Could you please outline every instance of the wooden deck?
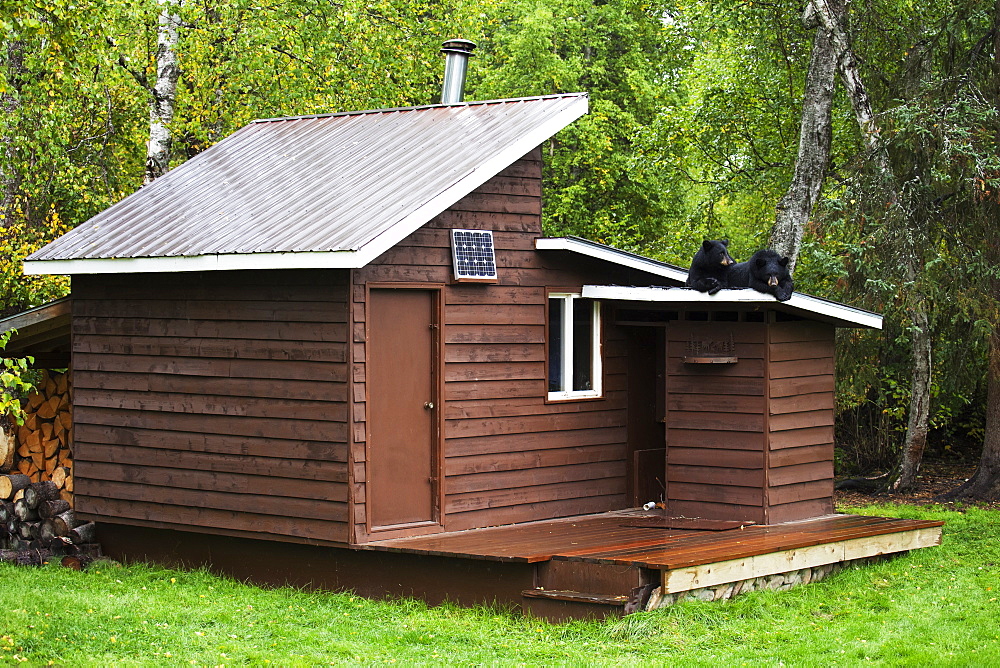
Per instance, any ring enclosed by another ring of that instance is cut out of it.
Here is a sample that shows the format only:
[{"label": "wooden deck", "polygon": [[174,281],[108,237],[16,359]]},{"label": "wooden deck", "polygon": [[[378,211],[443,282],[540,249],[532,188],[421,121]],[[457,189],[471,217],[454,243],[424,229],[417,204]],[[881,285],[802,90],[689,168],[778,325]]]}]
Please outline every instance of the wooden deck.
[{"label": "wooden deck", "polygon": [[[527,597],[623,606],[642,588],[646,596],[657,586],[662,594],[684,591],[909,550],[939,544],[942,522],[845,515],[833,515],[776,525],[755,525],[664,517],[661,513],[631,510],[369,543],[363,549],[532,564],[537,566],[534,590],[522,592]],[[547,616],[560,616],[546,611],[540,612]]]}]

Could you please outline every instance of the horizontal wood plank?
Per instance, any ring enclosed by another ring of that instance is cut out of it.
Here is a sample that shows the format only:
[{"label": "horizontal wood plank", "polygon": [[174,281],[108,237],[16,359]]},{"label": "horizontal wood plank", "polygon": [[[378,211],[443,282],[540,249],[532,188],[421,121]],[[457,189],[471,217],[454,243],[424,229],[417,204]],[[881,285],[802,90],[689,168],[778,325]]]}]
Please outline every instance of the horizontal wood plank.
[{"label": "horizontal wood plank", "polygon": [[118,390],[140,392],[222,395],[230,397],[282,398],[290,400],[317,401],[345,401],[346,383],[331,381],[268,379],[235,379],[222,377],[137,373],[124,373],[89,371],[76,371],[73,381],[74,388],[93,390]]},{"label": "horizontal wood plank", "polygon": [[281,323],[290,322],[341,323],[346,321],[346,313],[342,302],[310,302],[249,300],[237,303],[223,300],[207,301],[155,301],[147,299],[125,299],[93,300],[75,297],[73,302],[74,316],[85,316],[124,318],[153,318],[209,320],[250,320]]},{"label": "horizontal wood plank", "polygon": [[515,506],[550,501],[624,494],[625,488],[624,477],[613,479],[607,479],[580,481],[573,481],[554,484],[486,492],[474,492],[462,494],[454,494],[446,496],[446,510],[447,514],[486,509],[495,509],[506,506]]},{"label": "horizontal wood plank", "polygon": [[773,451],[785,448],[796,448],[814,445],[832,445],[834,441],[834,429],[832,424],[805,427],[797,429],[790,429],[786,431],[773,431],[770,435],[769,441],[770,449]]},{"label": "horizontal wood plank", "polygon": [[772,379],[769,383],[769,397],[776,398],[795,396],[801,394],[832,392],[835,387],[835,380],[833,374],[822,374],[813,376]]},{"label": "horizontal wood plank", "polygon": [[[75,441],[85,452],[89,444],[102,444],[132,448],[163,448],[177,453],[190,452],[199,452],[248,457],[279,458],[288,465],[297,467],[308,466],[308,462],[347,462],[347,443],[343,442],[292,440],[280,438],[265,438],[235,435],[230,433],[214,434],[207,433],[106,426],[81,423],[75,426]],[[292,462],[296,460],[309,460],[306,464]],[[144,455],[135,454],[138,458]]]},{"label": "horizontal wood plank", "polygon": [[344,362],[346,358],[346,347],[340,342],[328,342],[277,340],[183,338],[91,335],[84,337],[74,337],[73,351],[77,353],[210,358],[234,358],[272,360],[293,360],[327,362]]},{"label": "horizontal wood plank", "polygon": [[821,358],[833,358],[835,354],[834,340],[831,338],[818,341],[814,340],[774,343],[769,348],[769,357],[772,362],[796,360],[809,360]]},{"label": "horizontal wood plank", "polygon": [[78,353],[73,356],[74,371],[96,371],[130,373],[154,373],[239,378],[313,380],[325,382],[342,382],[346,380],[346,368],[344,364],[329,362],[308,362],[277,360],[254,360],[199,358],[174,358],[151,356]]},{"label": "horizontal wood plank", "polygon": [[625,445],[616,443],[588,446],[481,455],[450,457],[445,460],[445,475],[452,476],[504,471],[517,471],[536,468],[553,467],[594,462],[621,461],[625,456]]},{"label": "horizontal wood plank", "polygon": [[790,466],[815,462],[833,461],[834,449],[833,442],[817,445],[810,445],[802,447],[797,447],[777,449],[772,449],[768,455],[769,464],[773,467]]},{"label": "horizontal wood plank", "polygon": [[835,406],[834,392],[827,392],[800,394],[791,396],[772,398],[769,403],[770,413],[774,415],[821,410],[833,410]]},{"label": "horizontal wood plank", "polygon": [[696,424],[690,428],[675,427],[671,421],[667,426],[667,441],[670,449],[676,447],[749,450],[762,451],[764,444],[764,437],[763,432],[717,430],[701,428]]},{"label": "horizontal wood plank", "polygon": [[673,500],[681,500],[710,503],[747,505],[759,507],[763,502],[763,490],[759,488],[736,486],[717,485],[710,483],[698,483],[679,481],[669,483],[669,496],[672,504]]},{"label": "horizontal wood plank", "polygon": [[671,433],[676,429],[725,431],[740,432],[763,432],[764,426],[764,416],[761,414],[713,412],[709,411],[701,412],[672,410],[667,413],[666,422]]},{"label": "horizontal wood plank", "polygon": [[580,446],[620,444],[624,443],[626,436],[626,427],[622,424],[611,427],[584,427],[559,431],[536,433],[489,434],[460,438],[448,437],[445,444],[445,453],[448,457],[461,455],[466,456],[523,452]]},{"label": "horizontal wood plank", "polygon": [[667,409],[672,412],[679,411],[705,412],[735,414],[743,413],[752,414],[762,414],[765,406],[764,398],[760,396],[736,395],[692,395],[677,393],[670,391],[667,396]]},{"label": "horizontal wood plank", "polygon": [[722,486],[753,487],[759,488],[764,485],[764,469],[735,468],[719,466],[714,466],[715,462],[707,461],[702,465],[681,465],[669,463],[666,470],[666,478],[668,482],[668,494],[673,497],[672,483],[676,482],[685,483],[695,483]]},{"label": "horizontal wood plank", "polygon": [[834,361],[831,356],[817,359],[783,361],[770,363],[769,368],[770,379],[775,379],[824,375],[832,375],[834,371]]},{"label": "horizontal wood plank", "polygon": [[831,475],[829,479],[791,484],[773,487],[767,493],[770,504],[777,505],[806,500],[832,498],[833,492],[833,480]]},{"label": "horizontal wood plank", "polygon": [[263,322],[252,320],[212,320],[152,318],[102,317],[74,317],[71,330],[77,335],[132,336],[163,337],[167,338],[242,339],[338,342],[347,342],[347,322],[327,323]]},{"label": "horizontal wood plank", "polygon": [[[303,517],[320,517],[309,514],[308,505],[293,500],[316,501],[318,509],[325,507],[322,502],[347,503],[347,487],[344,480],[337,482],[299,478],[276,478],[240,473],[205,470],[187,470],[149,465],[138,465],[77,459],[74,463],[80,480],[94,481],[101,480],[111,483],[139,484],[149,487],[152,495],[161,494],[163,488],[197,490],[212,493],[206,497],[221,499],[223,495],[235,495],[246,499],[247,507],[257,498],[273,497],[289,504],[288,514],[293,514],[294,509],[300,509]],[[156,501],[155,495],[147,500]],[[201,506],[209,505],[207,499]]]},{"label": "horizontal wood plank", "polygon": [[[76,462],[88,462],[107,463],[131,467],[148,466],[205,472],[262,476],[342,483],[348,482],[348,469],[345,462],[285,458],[275,447],[268,457],[184,451],[151,447],[123,447],[98,443],[76,442]],[[347,502],[347,497],[338,500]]]},{"label": "horizontal wood plank", "polygon": [[[129,502],[142,502],[160,505],[165,510],[172,506],[181,506],[196,509],[210,509],[237,513],[240,524],[247,517],[257,515],[267,515],[286,522],[293,518],[306,522],[330,522],[337,523],[347,521],[348,505],[336,502],[264,495],[236,494],[172,487],[155,487],[151,485],[83,477],[76,482],[76,494],[82,497],[114,499]],[[150,517],[164,521],[172,521],[171,516]]]},{"label": "horizontal wood plank", "polygon": [[534,415],[505,418],[486,418],[478,420],[446,420],[446,438],[486,437],[495,435],[518,434],[547,434],[554,431],[588,429],[598,429],[625,426],[625,413],[621,410],[595,410],[579,413],[559,413],[547,415]]},{"label": "horizontal wood plank", "polygon": [[770,416],[769,426],[771,433],[776,432],[834,425],[834,412],[832,408],[827,410],[816,410]]},{"label": "horizontal wood plank", "polygon": [[748,469],[762,469],[764,465],[764,453],[760,450],[730,450],[719,448],[706,449],[702,448],[671,446],[667,451],[667,466],[680,465],[697,466],[709,463],[715,466]]},{"label": "horizontal wood plank", "polygon": [[74,422],[78,425],[88,424],[109,427],[122,427],[151,430],[193,432],[291,440],[313,440],[327,443],[346,442],[347,424],[314,420],[294,420],[252,419],[220,415],[189,415],[178,413],[167,414],[152,412],[80,406],[74,412]]},{"label": "horizontal wood plank", "polygon": [[776,486],[825,480],[832,480],[834,474],[833,459],[822,461],[810,462],[771,468],[768,474],[768,481],[771,486]]},{"label": "horizontal wood plank", "polygon": [[450,402],[473,401],[493,401],[500,400],[504,401],[516,398],[532,397],[543,400],[547,393],[547,382],[543,379],[526,380],[522,379],[512,379],[510,380],[486,381],[471,380],[467,381],[453,381],[445,384],[445,398],[449,405],[447,409],[451,410]]},{"label": "horizontal wood plank", "polygon": [[535,344],[495,344],[491,345],[479,343],[475,344],[448,344],[445,349],[445,363],[485,363],[503,364],[513,362],[544,362],[546,358],[546,352],[544,346]]},{"label": "horizontal wood plank", "polygon": [[545,328],[543,324],[529,325],[514,325],[492,324],[488,327],[472,324],[456,324],[448,322],[443,335],[447,344],[545,344]]},{"label": "horizontal wood plank", "polygon": [[769,339],[772,344],[801,341],[833,341],[835,329],[832,325],[811,321],[799,321],[795,322],[774,323],[769,326]]},{"label": "horizontal wood plank", "polygon": [[581,463],[568,462],[557,466],[450,476],[446,479],[445,486],[446,492],[449,496],[474,492],[491,493],[496,490],[513,491],[517,489],[559,483],[606,480],[623,480],[625,473],[625,462],[621,460]]},{"label": "horizontal wood plank", "polygon": [[737,383],[728,377],[721,377],[704,374],[696,376],[672,375],[666,382],[668,392],[672,395],[676,394],[680,395],[703,394],[718,396],[742,395],[755,396],[764,396],[765,383],[763,378],[741,378]]},{"label": "horizontal wood plank", "polygon": [[195,527],[215,529],[224,531],[233,530],[242,531],[257,537],[281,539],[286,536],[295,538],[347,542],[347,523],[267,515],[244,510],[240,512],[197,507],[184,504],[173,506],[136,500],[125,500],[100,496],[100,489],[97,496],[90,496],[78,492],[75,500],[78,516],[86,519],[107,521],[114,518],[144,522],[153,522],[182,531],[190,531]]},{"label": "horizontal wood plank", "polygon": [[152,411],[168,413],[183,413],[191,415],[222,415],[255,418],[271,418],[285,420],[314,420],[319,417],[335,422],[345,422],[347,418],[347,403],[326,401],[321,402],[268,398],[219,396],[206,394],[196,395],[175,393],[135,392],[112,390],[91,390],[85,393],[77,392],[76,407],[120,408],[137,411]]}]

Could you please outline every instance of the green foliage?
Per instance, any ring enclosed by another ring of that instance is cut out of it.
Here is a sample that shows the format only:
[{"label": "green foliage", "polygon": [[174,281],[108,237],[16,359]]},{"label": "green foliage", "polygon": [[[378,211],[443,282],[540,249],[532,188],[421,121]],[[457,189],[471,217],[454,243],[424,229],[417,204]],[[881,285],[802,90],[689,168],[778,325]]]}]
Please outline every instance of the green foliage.
[{"label": "green foliage", "polygon": [[68,281],[53,277],[20,278],[21,262],[24,256],[121,197],[127,187],[119,180],[120,168],[128,156],[124,146],[128,141],[117,127],[122,118],[116,94],[120,83],[113,77],[100,76],[109,71],[106,49],[102,49],[102,15],[111,5],[101,0],[73,3],[57,1],[4,3],[0,15],[7,17],[4,47],[5,58],[0,58],[0,92],[8,112],[0,116],[0,173],[3,183],[0,207],[0,243],[3,251],[0,263],[0,312],[9,313],[66,293]]},{"label": "green foliage", "polygon": [[[900,188],[897,203],[891,207],[877,176],[862,169],[845,182],[841,192],[827,198],[820,227],[826,236],[835,239],[845,266],[841,294],[851,301],[886,313],[887,328],[880,338],[868,338],[864,346],[844,347],[841,401],[843,408],[867,415],[858,428],[893,451],[905,420],[905,407],[909,397],[909,295],[922,294],[931,316],[934,370],[931,423],[934,428],[946,428],[957,441],[976,437],[978,418],[966,417],[968,428],[958,426],[959,415],[970,416],[969,403],[982,404],[988,335],[1000,322],[997,291],[1000,254],[996,234],[1000,165],[994,140],[1000,133],[1000,117],[990,92],[997,84],[988,58],[976,53],[980,38],[990,30],[989,17],[980,14],[977,30],[968,16],[946,6],[935,18],[925,9],[920,17],[936,25],[949,25],[948,37],[930,33],[909,49],[921,52],[919,62],[890,72],[899,77],[895,93],[909,91],[907,99],[894,99],[882,118],[886,147]],[[915,283],[909,282],[899,257],[900,246],[912,239],[919,258],[920,272]]]},{"label": "green foliage", "polygon": [[[181,2],[178,50],[181,73],[174,122],[174,167],[255,118],[423,104],[436,102],[443,70],[439,47],[444,38],[466,37],[480,44],[470,69],[469,100],[587,91],[592,111],[543,146],[545,160],[544,227],[548,234],[575,234],[686,266],[703,238],[730,238],[733,255],[742,260],[766,243],[776,204],[788,184],[797,148],[800,102],[814,32],[800,24],[801,4],[654,0],[449,0],[435,3],[424,0],[277,0],[269,2]],[[847,336],[837,375],[847,431],[874,442],[873,451],[891,457],[909,388],[907,295],[925,296],[931,308],[936,384],[934,420],[957,420],[980,397],[986,334],[1000,323],[1000,255],[996,223],[1000,199],[995,41],[996,19],[990,6],[977,1],[906,3],[879,0],[848,6],[854,44],[901,190],[899,206],[887,210],[845,95],[835,95],[833,163],[822,202],[808,228],[795,274],[798,289],[886,313],[885,332]],[[141,187],[155,59],[157,6],[155,0],[0,0],[0,290],[0,315],[66,294],[67,278],[20,276],[25,255]],[[908,285],[894,248],[904,234],[915,234],[921,253],[919,285]]]},{"label": "green foliage", "polygon": [[142,565],[119,567],[101,563],[82,573],[58,567],[28,568],[0,564],[0,610],[0,662],[81,666],[276,665],[295,666],[335,664],[464,665],[819,665],[993,665],[1000,645],[1000,610],[997,587],[1000,559],[1000,512],[971,509],[963,513],[885,505],[863,509],[864,513],[946,521],[943,545],[844,573],[785,592],[754,592],[723,603],[685,602],[674,607],[615,620],[555,625],[490,609],[460,609],[448,605],[432,608],[414,601],[370,601],[352,595],[254,587],[199,571],[187,572]]},{"label": "green foliage", "polygon": [[[29,372],[28,367],[33,358],[14,358],[2,357],[0,361],[0,418],[10,416],[19,424],[23,424],[24,419],[21,401],[34,387],[26,378]],[[0,333],[0,351],[4,350],[15,330]]]},{"label": "green foliage", "polygon": [[658,244],[659,255],[670,254],[671,244],[664,243],[683,216],[683,199],[688,185],[667,171],[649,129],[676,100],[676,71],[685,58],[678,42],[683,36],[668,20],[671,3],[620,0],[598,3],[582,0],[519,0],[497,6],[497,29],[481,43],[481,57],[471,75],[470,86],[475,98],[517,97],[586,90],[591,96],[591,111],[544,146],[546,165],[544,225],[548,235],[576,234],[631,250],[645,250]]}]

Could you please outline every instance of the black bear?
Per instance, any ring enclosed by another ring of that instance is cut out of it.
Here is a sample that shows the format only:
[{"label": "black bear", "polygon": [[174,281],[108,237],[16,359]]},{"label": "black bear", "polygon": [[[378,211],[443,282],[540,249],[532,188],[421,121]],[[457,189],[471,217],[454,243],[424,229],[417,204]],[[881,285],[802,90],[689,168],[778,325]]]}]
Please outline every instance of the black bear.
[{"label": "black bear", "polygon": [[765,249],[757,252],[747,261],[733,265],[730,269],[728,276],[729,287],[738,288],[752,288],[760,292],[773,295],[780,301],[785,301],[789,299],[793,291],[793,281],[787,267],[789,259],[770,249]]},{"label": "black bear", "polygon": [[690,288],[713,295],[723,288],[728,287],[727,273],[735,262],[728,252],[728,240],[705,240],[693,259],[685,285]]}]

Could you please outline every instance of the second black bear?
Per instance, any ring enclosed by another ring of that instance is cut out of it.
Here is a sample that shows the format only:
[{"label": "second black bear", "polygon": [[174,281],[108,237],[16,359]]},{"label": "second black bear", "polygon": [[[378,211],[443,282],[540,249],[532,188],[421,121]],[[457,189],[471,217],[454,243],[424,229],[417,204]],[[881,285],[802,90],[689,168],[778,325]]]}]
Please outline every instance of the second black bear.
[{"label": "second black bear", "polygon": [[785,301],[790,298],[794,288],[793,281],[787,267],[789,259],[770,249],[765,249],[757,252],[746,262],[738,263],[729,268],[728,281],[729,287],[736,288],[751,288],[760,292],[773,295],[780,301]]},{"label": "second black bear", "polygon": [[735,262],[728,252],[728,240],[705,240],[693,259],[685,285],[690,288],[713,295],[723,288],[728,287],[727,275],[731,267]]}]

